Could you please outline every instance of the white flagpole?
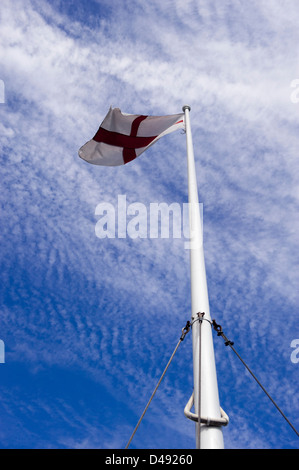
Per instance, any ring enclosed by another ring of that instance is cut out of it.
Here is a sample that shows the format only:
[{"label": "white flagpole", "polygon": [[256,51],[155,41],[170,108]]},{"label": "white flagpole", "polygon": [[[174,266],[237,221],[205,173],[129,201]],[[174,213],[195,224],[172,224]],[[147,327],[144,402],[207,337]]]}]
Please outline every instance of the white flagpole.
[{"label": "white flagpole", "polygon": [[[221,418],[218,390],[211,324],[207,320],[211,321],[208,296],[203,246],[203,230],[198,201],[198,192],[189,111],[191,106],[185,105],[183,109],[185,116],[186,135],[187,147],[189,214],[190,240],[190,255],[191,289],[192,328],[193,362],[194,402],[195,414],[212,419],[217,419]],[[224,449],[222,428],[196,423],[196,449]],[[200,323],[198,313],[204,313],[204,318]]]}]

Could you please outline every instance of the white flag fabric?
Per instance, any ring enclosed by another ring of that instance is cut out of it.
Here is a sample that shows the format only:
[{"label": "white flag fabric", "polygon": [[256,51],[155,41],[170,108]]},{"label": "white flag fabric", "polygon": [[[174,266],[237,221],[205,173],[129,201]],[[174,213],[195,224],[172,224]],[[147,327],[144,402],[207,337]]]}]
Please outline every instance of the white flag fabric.
[{"label": "white flag fabric", "polygon": [[122,113],[120,109],[111,107],[108,113],[103,121],[94,137],[80,148],[78,152],[80,157],[91,164],[109,166],[114,166],[123,165],[133,160],[141,154],[161,137],[178,129],[185,129],[184,118],[184,113],[174,115],[162,116],[153,116],[126,114]]}]

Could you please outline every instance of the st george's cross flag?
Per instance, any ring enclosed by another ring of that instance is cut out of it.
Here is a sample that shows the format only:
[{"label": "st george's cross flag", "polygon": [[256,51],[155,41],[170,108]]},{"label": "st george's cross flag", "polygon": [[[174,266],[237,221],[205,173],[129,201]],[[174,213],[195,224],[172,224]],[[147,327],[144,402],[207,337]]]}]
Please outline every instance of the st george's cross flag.
[{"label": "st george's cross flag", "polygon": [[178,129],[185,129],[184,118],[184,114],[161,116],[136,115],[123,113],[120,109],[111,107],[94,137],[80,148],[78,152],[80,157],[91,164],[107,166],[116,166],[123,165],[133,160],[141,154],[161,137]]}]

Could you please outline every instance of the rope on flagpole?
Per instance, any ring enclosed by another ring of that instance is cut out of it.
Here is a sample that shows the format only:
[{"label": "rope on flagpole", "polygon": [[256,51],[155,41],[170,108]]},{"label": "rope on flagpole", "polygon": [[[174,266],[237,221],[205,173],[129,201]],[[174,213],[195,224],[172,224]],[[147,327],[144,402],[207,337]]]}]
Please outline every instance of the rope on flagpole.
[{"label": "rope on flagpole", "polygon": [[153,398],[163,379],[163,378],[167,371],[170,365],[179,346],[184,339],[186,335],[190,330],[191,325],[189,321],[187,321],[186,326],[182,329],[182,333],[180,338],[168,362],[156,386],[144,410],[132,434],[125,448],[127,450],[129,446],[147,410]]}]

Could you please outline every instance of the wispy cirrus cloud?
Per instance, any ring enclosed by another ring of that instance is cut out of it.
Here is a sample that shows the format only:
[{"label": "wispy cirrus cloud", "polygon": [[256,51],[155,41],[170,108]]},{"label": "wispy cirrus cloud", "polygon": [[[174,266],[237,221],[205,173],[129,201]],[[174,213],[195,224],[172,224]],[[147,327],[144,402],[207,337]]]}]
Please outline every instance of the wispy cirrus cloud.
[{"label": "wispy cirrus cloud", "polygon": [[[111,104],[131,113],[167,114],[180,112],[182,104],[190,103],[200,196],[204,204],[204,236],[211,309],[237,339],[242,352],[254,360],[258,372],[294,419],[296,373],[289,360],[289,344],[296,329],[298,246],[297,135],[298,109],[290,99],[290,84],[298,72],[295,50],[298,6],[290,0],[282,6],[265,1],[249,3],[226,1],[216,5],[209,1],[131,2],[127,9],[121,2],[73,2],[3,1],[1,5],[0,54],[7,102],[0,105],[1,120],[2,230],[2,291],[1,324],[8,349],[7,357],[16,365],[24,363],[38,377],[44,368],[74,367],[93,378],[102,395],[103,408],[110,409],[116,397],[123,403],[123,422],[127,430],[142,409],[185,322],[189,312],[189,254],[184,248],[184,240],[97,239],[94,233],[97,203],[104,201],[116,204],[118,194],[126,194],[128,202],[187,203],[187,182],[184,135],[167,136],[146,154],[125,168],[99,169],[78,160],[77,149],[92,137]],[[227,447],[277,447],[282,438],[270,426],[268,443],[258,428],[259,416],[251,421],[255,400],[246,401],[246,388],[255,391],[232,360],[226,364],[222,347],[215,343],[224,409],[231,408],[234,424],[225,431]],[[171,376],[153,406],[148,425],[159,428],[161,420],[173,437],[174,429],[182,428],[180,438],[167,444],[193,443],[193,427],[180,412],[192,391],[192,371],[181,373],[190,359],[189,343],[178,358]],[[71,415],[79,413],[76,401],[68,411],[57,402],[55,410],[62,418],[61,429],[69,429],[68,437],[56,439],[50,432],[43,438],[53,446],[119,446],[122,440],[96,436],[97,423],[88,424],[88,418],[71,426]],[[240,393],[231,395],[230,384],[223,379],[229,366]],[[12,398],[7,395],[7,414],[18,417],[17,402],[25,402],[20,394],[11,409]],[[98,435],[112,435],[107,411]],[[32,408],[38,415],[42,407],[33,399]],[[30,418],[28,413],[21,423],[30,430]],[[12,436],[3,440],[8,448],[14,440]],[[247,422],[237,413],[243,408]],[[258,410],[268,416],[265,405]],[[90,413],[87,403],[81,413]],[[49,405],[44,396],[43,409]],[[140,433],[140,447],[145,434]]]}]

